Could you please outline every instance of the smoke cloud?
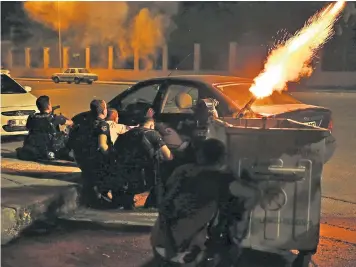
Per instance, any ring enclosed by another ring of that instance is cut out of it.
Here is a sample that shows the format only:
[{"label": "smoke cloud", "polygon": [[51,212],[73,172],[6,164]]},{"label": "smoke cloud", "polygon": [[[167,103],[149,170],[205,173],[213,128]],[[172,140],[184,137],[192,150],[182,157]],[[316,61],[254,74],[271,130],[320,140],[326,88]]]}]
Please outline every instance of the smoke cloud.
[{"label": "smoke cloud", "polygon": [[70,46],[82,47],[82,48],[93,45],[103,45],[101,46],[113,45],[117,46],[120,60],[125,60],[133,57],[136,53],[145,63],[145,68],[152,68],[152,58],[157,57],[157,53],[167,41],[168,36],[174,28],[174,24],[171,17],[178,12],[178,2],[106,2],[104,1],[92,2],[77,1],[79,2],[56,1],[52,2],[42,1],[32,2],[27,0],[24,4],[24,9],[32,20],[36,21],[49,28],[56,31],[60,28],[63,36],[63,41]]}]

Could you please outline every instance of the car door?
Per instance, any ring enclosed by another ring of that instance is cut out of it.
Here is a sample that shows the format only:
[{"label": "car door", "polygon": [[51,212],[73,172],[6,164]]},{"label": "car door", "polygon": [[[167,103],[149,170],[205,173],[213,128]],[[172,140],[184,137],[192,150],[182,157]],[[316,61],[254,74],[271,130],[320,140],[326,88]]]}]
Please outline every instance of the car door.
[{"label": "car door", "polygon": [[152,80],[150,81],[140,82],[127,90],[109,102],[109,108],[115,108],[119,113],[119,122],[123,124],[130,125],[137,125],[144,116],[149,108],[153,108],[155,112],[158,112],[159,108],[160,99],[162,95],[161,91],[164,81],[162,80]]},{"label": "car door", "polygon": [[[155,117],[157,123],[165,123],[168,127],[172,128],[178,132],[182,136],[191,137],[193,133],[195,125],[194,121],[194,107],[197,103],[199,99],[203,98],[207,95],[206,93],[207,89],[201,84],[189,81],[171,81],[167,84],[166,84],[160,105],[159,111]],[[191,97],[192,103],[186,108],[180,108],[177,103],[176,99],[178,98],[180,94],[187,94]]]},{"label": "car door", "polygon": [[66,69],[62,74],[61,72],[60,79],[62,81],[68,81],[68,80],[70,73],[70,69]]},{"label": "car door", "polygon": [[74,68],[72,70],[71,68],[68,78],[68,80],[66,81],[73,82],[76,76],[77,71],[78,70]]}]

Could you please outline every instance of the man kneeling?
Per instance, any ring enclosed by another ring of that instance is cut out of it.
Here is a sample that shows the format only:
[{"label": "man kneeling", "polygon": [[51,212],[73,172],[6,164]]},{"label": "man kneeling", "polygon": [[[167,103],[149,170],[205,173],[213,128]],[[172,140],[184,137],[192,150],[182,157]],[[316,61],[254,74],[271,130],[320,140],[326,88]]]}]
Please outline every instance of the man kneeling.
[{"label": "man kneeling", "polygon": [[240,250],[239,246],[244,236],[243,232],[235,241],[230,238],[227,230],[232,223],[246,217],[248,210],[254,205],[258,190],[237,180],[232,173],[226,170],[224,166],[225,146],[221,141],[214,139],[205,140],[198,152],[197,163],[184,165],[177,168],[170,177],[165,186],[166,190],[159,205],[159,216],[152,231],[151,242],[157,261],[157,266],[168,263],[168,266],[209,266],[207,260],[212,258],[219,259],[213,266],[229,267],[234,265]]}]

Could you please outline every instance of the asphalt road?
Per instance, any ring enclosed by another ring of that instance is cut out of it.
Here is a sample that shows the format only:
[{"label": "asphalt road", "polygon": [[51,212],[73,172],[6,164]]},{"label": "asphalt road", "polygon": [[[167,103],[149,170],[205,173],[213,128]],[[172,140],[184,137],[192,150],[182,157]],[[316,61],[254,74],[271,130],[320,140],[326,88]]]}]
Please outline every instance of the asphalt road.
[{"label": "asphalt road", "polygon": [[[120,232],[115,229],[105,229],[93,227],[86,227],[81,224],[69,225],[56,224],[55,227],[45,227],[41,226],[11,243],[2,247],[1,267],[17,267],[21,266],[32,267],[157,267],[153,260],[151,247],[149,241],[149,234],[144,232],[134,233],[127,232],[125,233]],[[356,246],[348,243],[331,240],[322,237],[319,246],[319,252],[313,258],[313,266],[328,267],[355,267],[356,257]],[[289,267],[295,256],[290,254],[283,257],[271,254],[253,251],[247,251],[243,253],[241,267]]]},{"label": "asphalt road", "polygon": [[19,81],[23,85],[27,85],[32,87],[32,94],[36,96],[47,95],[51,97],[52,105],[60,105],[62,109],[58,110],[65,116],[71,117],[80,112],[83,111],[89,110],[89,103],[94,99],[102,99],[108,102],[109,101],[125,89],[131,86],[129,85],[118,85],[96,84],[89,85],[87,84],[78,84],[80,85],[62,83],[58,84],[51,82],[47,82]]},{"label": "asphalt road", "polygon": [[[14,267],[19,266],[39,267],[44,266],[48,267],[61,266],[67,267],[76,266],[142,266],[152,257],[148,241],[148,234],[127,234],[105,231],[81,230],[75,231],[57,230],[52,233],[35,237],[23,237],[19,242],[2,248],[2,266]],[[323,189],[322,212],[324,222],[356,231],[356,196],[355,192],[356,180],[356,93],[326,93],[304,92],[302,93],[294,93],[295,97],[307,103],[328,107],[333,111],[334,127],[334,132],[338,145],[334,156],[325,166],[322,185]],[[51,97],[53,105],[61,104],[61,112],[66,116],[71,117],[81,111],[88,110],[90,101],[94,98],[104,99],[108,101],[118,94],[128,86],[118,85],[106,85],[102,84],[84,85],[55,84],[50,82],[22,82],[23,85],[30,85],[33,89],[32,93],[36,96],[45,94]],[[329,267],[356,266],[356,245],[345,242],[332,240],[325,238],[321,238],[320,245],[320,252],[315,256],[314,260],[318,266]],[[13,151],[17,147],[21,146],[21,141],[9,142],[2,142],[2,151]],[[271,266],[277,266],[274,262]]]}]

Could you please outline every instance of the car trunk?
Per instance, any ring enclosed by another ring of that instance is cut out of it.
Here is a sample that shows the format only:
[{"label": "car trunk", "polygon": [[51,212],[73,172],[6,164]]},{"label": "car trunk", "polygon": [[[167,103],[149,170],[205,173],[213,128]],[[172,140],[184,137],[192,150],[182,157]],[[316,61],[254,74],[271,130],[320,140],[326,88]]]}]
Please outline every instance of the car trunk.
[{"label": "car trunk", "polygon": [[306,123],[310,125],[325,128],[331,128],[331,111],[325,108],[311,105],[303,104],[289,104],[285,105],[263,106],[252,106],[253,111],[261,115],[269,117],[281,118],[285,118],[294,120],[299,122]]}]

